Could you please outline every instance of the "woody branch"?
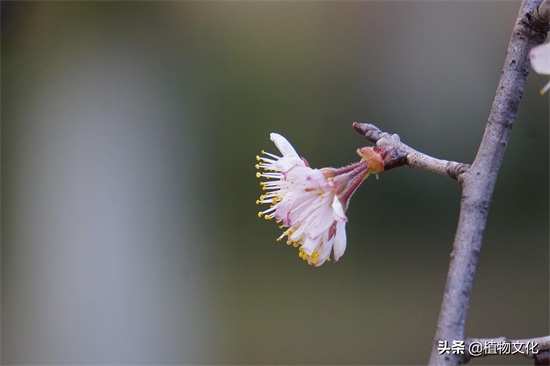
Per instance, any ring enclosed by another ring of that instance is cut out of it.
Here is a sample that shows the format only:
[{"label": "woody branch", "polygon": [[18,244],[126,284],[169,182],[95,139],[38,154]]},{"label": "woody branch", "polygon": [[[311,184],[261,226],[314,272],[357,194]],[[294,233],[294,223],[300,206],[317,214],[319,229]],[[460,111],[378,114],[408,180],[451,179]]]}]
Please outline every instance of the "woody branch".
[{"label": "woody branch", "polygon": [[450,177],[456,179],[464,171],[469,167],[469,165],[457,162],[434,158],[418,151],[401,142],[399,136],[395,134],[391,135],[382,131],[373,124],[365,123],[359,123],[355,122],[353,125],[357,132],[364,136],[368,140],[374,143],[379,147],[384,148],[390,147],[396,149],[406,156],[406,163],[409,167],[428,171],[437,174]]},{"label": "woody branch", "polygon": [[[474,161],[471,166],[464,164],[434,158],[419,152],[402,143],[397,135],[390,135],[381,131],[375,125],[355,123],[354,128],[369,140],[376,143],[380,147],[393,147],[403,152],[406,156],[406,162],[410,167],[422,169],[457,179],[462,188],[459,220],[453,246],[445,288],[430,359],[430,365],[459,365],[469,360],[469,355],[440,352],[438,347],[442,342],[465,341],[464,333],[469,300],[486,223],[491,199],[504,154],[516,116],[530,66],[528,54],[532,47],[544,42],[550,26],[550,0],[523,0],[510,40],[500,79],[481,143]],[[549,350],[544,350],[540,357],[546,357]]]},{"label": "woody branch", "polygon": [[512,32],[500,79],[481,143],[473,163],[458,179],[462,187],[462,193],[458,226],[455,236],[444,294],[431,353],[430,365],[457,365],[463,362],[462,355],[440,353],[438,349],[440,342],[465,339],[464,331],[470,295],[489,210],[489,206],[498,174],[522,96],[526,79],[530,69],[529,54],[531,48],[544,42],[548,28],[541,29],[539,21],[532,21],[543,12],[536,10],[541,0],[524,0],[521,5],[517,20]]}]

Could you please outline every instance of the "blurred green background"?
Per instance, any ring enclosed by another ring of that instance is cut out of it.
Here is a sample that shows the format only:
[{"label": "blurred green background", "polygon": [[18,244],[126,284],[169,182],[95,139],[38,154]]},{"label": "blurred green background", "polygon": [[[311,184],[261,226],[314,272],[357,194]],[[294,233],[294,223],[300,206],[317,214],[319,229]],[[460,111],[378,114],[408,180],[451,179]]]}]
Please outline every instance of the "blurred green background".
[{"label": "blurred green background", "polygon": [[[353,121],[371,122],[427,154],[470,163],[476,155],[520,2],[2,2],[2,255],[1,260],[2,364],[426,364],[431,348],[457,219],[460,191],[455,181],[404,167],[367,180],[352,199],[348,213],[348,248],[342,260],[313,269],[298,258],[296,250],[274,240],[281,232],[275,225],[258,219],[255,202],[261,191],[254,173],[255,156],[261,149],[277,152],[268,137],[273,130],[286,136],[313,167],[341,166],[357,160],[356,149],[367,144],[351,127]],[[471,299],[467,336],[527,338],[549,334],[548,120],[550,99],[537,93],[548,79],[531,72],[497,185]],[[474,360],[470,364],[533,364],[528,359],[499,357]]]}]

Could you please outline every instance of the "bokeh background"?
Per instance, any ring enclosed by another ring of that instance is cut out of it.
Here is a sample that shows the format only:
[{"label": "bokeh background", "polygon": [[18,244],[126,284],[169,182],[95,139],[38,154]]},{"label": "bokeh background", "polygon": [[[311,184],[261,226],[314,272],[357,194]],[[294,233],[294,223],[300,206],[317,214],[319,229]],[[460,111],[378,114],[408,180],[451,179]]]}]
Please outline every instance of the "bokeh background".
[{"label": "bokeh background", "polygon": [[[350,127],[353,121],[372,122],[423,152],[446,159],[471,162],[476,155],[520,2],[2,2],[2,148],[1,363],[5,364],[425,364],[429,358],[457,219],[460,191],[455,181],[404,167],[367,180],[352,199],[348,213],[348,248],[342,260],[313,269],[298,258],[296,250],[274,241],[281,231],[274,224],[258,219],[255,202],[261,191],[254,173],[255,156],[261,149],[277,152],[268,137],[273,130],[286,136],[313,167],[341,166],[357,160],[355,149],[368,144]],[[549,98],[537,94],[548,78],[531,72],[494,196],[467,320],[468,337],[533,337],[549,334],[549,291],[548,142]],[[473,360],[472,364],[532,364],[528,359],[499,357]]]}]

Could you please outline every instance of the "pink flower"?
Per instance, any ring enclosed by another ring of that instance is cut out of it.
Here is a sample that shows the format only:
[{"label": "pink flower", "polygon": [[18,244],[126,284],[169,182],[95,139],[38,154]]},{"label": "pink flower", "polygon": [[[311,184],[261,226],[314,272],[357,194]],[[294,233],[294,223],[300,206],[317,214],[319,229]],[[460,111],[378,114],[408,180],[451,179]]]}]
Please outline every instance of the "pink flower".
[{"label": "pink flower", "polygon": [[281,153],[282,157],[262,151],[263,156],[257,156],[258,163],[255,167],[261,171],[256,174],[258,178],[266,178],[260,184],[265,192],[256,203],[261,204],[269,204],[269,208],[258,213],[259,218],[263,216],[266,220],[275,219],[283,228],[287,228],[277,240],[282,240],[286,235],[288,244],[299,248],[299,256],[310,264],[321,266],[332,254],[335,262],[344,254],[346,246],[346,236],[345,227],[347,220],[345,213],[352,194],[370,173],[377,173],[382,170],[369,171],[369,161],[363,159],[359,162],[340,169],[331,168],[311,169],[305,159],[301,158],[289,142],[281,135],[273,133],[269,136]]},{"label": "pink flower", "polygon": [[[548,75],[550,74],[550,43],[542,45],[532,48],[529,54],[530,59],[532,68],[538,73]],[[540,91],[541,95],[545,93],[550,87],[550,81]]]}]

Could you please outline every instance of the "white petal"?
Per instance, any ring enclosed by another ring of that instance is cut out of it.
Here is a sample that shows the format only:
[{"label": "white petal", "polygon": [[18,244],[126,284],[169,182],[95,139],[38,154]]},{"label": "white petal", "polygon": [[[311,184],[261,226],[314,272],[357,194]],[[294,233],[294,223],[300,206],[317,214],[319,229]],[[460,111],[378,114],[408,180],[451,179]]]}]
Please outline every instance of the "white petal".
[{"label": "white petal", "polygon": [[298,156],[290,155],[286,155],[281,158],[274,163],[276,169],[280,171],[281,172],[285,173],[289,171],[293,168],[297,166],[303,167],[306,165],[305,164],[302,159],[301,160]]},{"label": "white petal", "polygon": [[[334,221],[334,213],[330,205],[331,200],[330,197],[317,197],[316,201],[312,201],[312,205],[314,210],[309,213],[307,219],[304,219],[304,223],[307,227],[305,234],[313,238],[316,238],[321,236],[330,229]],[[306,211],[304,211],[304,215],[306,215]]]},{"label": "white petal", "polygon": [[336,226],[336,232],[333,245],[334,257],[334,262],[338,261],[340,257],[344,254],[346,248],[347,238],[345,230],[346,222],[338,222]]},{"label": "white petal", "polygon": [[334,196],[332,204],[333,211],[334,215],[334,219],[340,222],[345,221],[343,222],[348,221],[341,203],[337,196]]},{"label": "white petal", "polygon": [[306,237],[306,238],[304,242],[301,246],[305,252],[309,255],[310,255],[316,250],[319,243],[320,239],[314,239]]},{"label": "white petal", "polygon": [[311,169],[310,167],[310,171],[307,175],[306,173],[305,179],[309,186],[310,185],[320,187],[327,190],[328,182],[326,178],[322,172],[318,169]]},{"label": "white petal", "polygon": [[539,74],[550,74],[550,43],[542,45],[532,48],[529,55],[530,56],[532,68]]},{"label": "white petal", "polygon": [[284,156],[295,156],[299,158],[299,156],[295,149],[293,147],[288,140],[281,135],[276,133],[271,133],[270,135],[270,139],[272,140],[283,155]]},{"label": "white petal", "polygon": [[[327,259],[330,255],[331,251],[332,251],[334,238],[329,239],[331,240],[326,240],[321,248],[319,248],[319,254],[318,261],[315,265],[315,266],[319,266],[323,264]],[[328,236],[329,235],[325,235],[325,240]]]},{"label": "white petal", "polygon": [[286,179],[294,184],[301,185],[298,189],[302,190],[307,187],[309,191],[320,189],[326,190],[327,180],[323,174],[317,169],[313,169],[306,166],[300,158],[301,164],[298,164],[290,170],[286,172]]}]

